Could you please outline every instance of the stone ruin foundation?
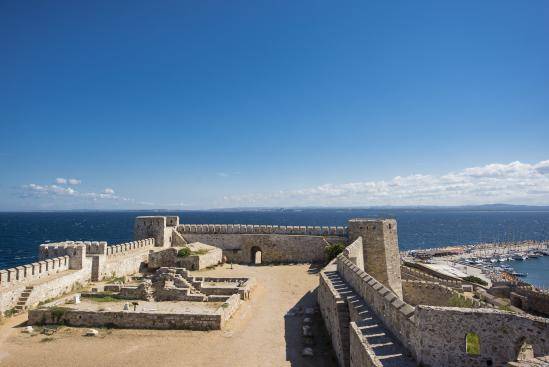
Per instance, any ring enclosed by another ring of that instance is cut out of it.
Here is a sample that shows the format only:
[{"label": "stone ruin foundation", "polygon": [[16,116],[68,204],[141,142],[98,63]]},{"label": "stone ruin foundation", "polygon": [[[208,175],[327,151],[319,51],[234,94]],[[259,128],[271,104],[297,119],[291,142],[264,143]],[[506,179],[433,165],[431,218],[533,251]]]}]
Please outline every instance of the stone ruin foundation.
[{"label": "stone ruin foundation", "polygon": [[153,274],[135,277],[127,284],[108,284],[92,292],[83,293],[79,302],[65,303],[61,300],[47,304],[29,312],[28,325],[63,324],[67,326],[159,329],[220,330],[239,307],[242,302],[249,299],[255,283],[254,278],[229,278],[195,277],[185,268],[162,267]]}]

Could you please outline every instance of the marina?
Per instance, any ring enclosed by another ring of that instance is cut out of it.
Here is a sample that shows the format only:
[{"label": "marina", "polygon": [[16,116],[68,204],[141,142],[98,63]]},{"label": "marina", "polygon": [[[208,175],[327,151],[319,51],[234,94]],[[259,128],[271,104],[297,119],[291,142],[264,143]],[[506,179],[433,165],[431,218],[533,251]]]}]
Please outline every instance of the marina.
[{"label": "marina", "polygon": [[[501,281],[528,283],[541,290],[549,290],[549,241],[526,241],[517,243],[487,243],[475,245],[454,246],[448,247],[406,251],[402,253],[404,260],[418,262],[430,267],[434,264],[443,264],[447,267],[453,267],[456,274],[469,274],[477,268],[478,275],[491,283]],[[457,278],[463,278],[463,275],[458,275]]]}]

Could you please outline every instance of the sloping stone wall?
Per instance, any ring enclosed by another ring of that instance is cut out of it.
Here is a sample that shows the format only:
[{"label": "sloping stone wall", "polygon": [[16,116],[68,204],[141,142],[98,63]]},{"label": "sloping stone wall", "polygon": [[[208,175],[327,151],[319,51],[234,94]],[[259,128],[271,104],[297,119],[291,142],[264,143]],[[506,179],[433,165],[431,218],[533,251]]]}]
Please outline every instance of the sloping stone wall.
[{"label": "sloping stone wall", "polygon": [[338,293],[333,287],[328,278],[328,274],[337,270],[334,259],[330,264],[321,271],[318,292],[318,300],[320,311],[332,342],[332,346],[336,355],[340,366],[349,366],[348,350],[349,346],[349,324],[350,320],[347,302],[340,297]]},{"label": "sloping stone wall", "polygon": [[416,329],[414,318],[415,308],[401,300],[389,289],[365,272],[352,263],[344,254],[340,254],[337,259],[337,268],[338,272],[364,301],[370,306],[373,311],[382,321],[385,325],[398,340],[404,346],[413,353],[417,349],[414,343],[417,339],[415,335]]}]

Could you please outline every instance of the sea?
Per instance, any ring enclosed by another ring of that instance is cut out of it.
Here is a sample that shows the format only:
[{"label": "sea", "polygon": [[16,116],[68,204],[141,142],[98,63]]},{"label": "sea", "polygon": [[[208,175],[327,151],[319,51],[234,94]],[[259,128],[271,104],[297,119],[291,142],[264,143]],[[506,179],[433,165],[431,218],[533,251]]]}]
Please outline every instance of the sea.
[{"label": "sea", "polygon": [[[0,212],[0,270],[37,261],[38,246],[43,243],[70,240],[83,240],[106,241],[111,245],[132,240],[134,218],[141,215],[179,215],[181,223],[198,224],[259,224],[282,225],[344,226],[350,218],[396,218],[398,225],[399,246],[401,250],[439,247],[452,245],[529,240],[549,240],[549,209],[505,210],[432,209],[313,209],[275,209],[176,211],[74,211],[52,212]],[[517,271],[527,272],[529,276],[525,280],[541,286],[549,286],[549,256],[522,262],[516,261],[512,264]]]}]

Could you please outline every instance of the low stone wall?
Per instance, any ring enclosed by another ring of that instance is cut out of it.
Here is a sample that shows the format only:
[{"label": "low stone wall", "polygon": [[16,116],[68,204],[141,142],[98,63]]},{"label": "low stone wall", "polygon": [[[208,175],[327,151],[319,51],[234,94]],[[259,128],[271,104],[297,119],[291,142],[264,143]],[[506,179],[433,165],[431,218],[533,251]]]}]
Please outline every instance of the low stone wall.
[{"label": "low stone wall", "polygon": [[148,258],[148,265],[149,269],[157,269],[161,267],[177,267],[176,261],[177,259],[177,248],[168,248],[163,250],[149,253]]},{"label": "low stone wall", "polygon": [[53,279],[41,282],[34,287],[29,297],[27,304],[30,306],[34,306],[40,302],[50,299],[58,297],[73,290],[77,287],[85,285],[89,280],[90,275],[88,270],[83,269],[74,271],[70,270],[66,271]]},{"label": "low stone wall", "polygon": [[522,304],[520,308],[528,312],[532,312],[540,315],[549,316],[549,294],[526,288],[520,287],[515,289],[512,291],[518,295],[526,298],[526,304]]},{"label": "low stone wall", "polygon": [[420,281],[404,280],[402,284],[403,288],[404,301],[413,306],[420,305],[418,304],[437,306],[448,306],[450,305],[449,301],[452,296],[459,296],[461,293],[449,287],[433,282]]},{"label": "low stone wall", "polygon": [[405,265],[402,265],[401,270],[402,278],[412,280],[422,280],[432,282],[436,282],[452,288],[461,289],[463,284],[467,284],[460,280],[451,280],[438,277],[432,275],[424,272],[418,269],[413,268]]},{"label": "low stone wall", "polygon": [[148,265],[149,269],[157,269],[161,267],[181,267],[190,270],[200,270],[208,267],[217,265],[222,262],[222,250],[212,246],[208,246],[208,252],[201,255],[191,255],[184,257],[178,257],[177,255],[179,248],[174,247],[159,251],[149,253],[148,258]]},{"label": "low stone wall", "polygon": [[115,328],[146,329],[173,329],[196,330],[217,330],[221,329],[223,316],[221,313],[212,314],[208,315],[204,314],[180,314],[133,312],[86,311],[61,308],[53,308],[49,309],[38,309],[29,311],[28,325],[64,324],[68,326],[81,327],[96,327],[107,326]]},{"label": "low stone wall", "polygon": [[107,257],[104,263],[104,266],[101,267],[101,274],[100,279],[107,277],[116,276],[122,276],[134,274],[138,272],[142,264],[146,262],[148,258],[148,250],[138,253],[127,254],[119,256],[113,257]]},{"label": "low stone wall", "polygon": [[[416,335],[419,342],[417,346],[418,362],[428,366],[452,367],[457,366],[483,367],[488,366],[505,366],[507,362],[516,360],[519,348],[525,342],[533,346],[534,354],[540,356],[549,354],[549,320],[544,318],[525,315],[520,315],[489,309],[472,309],[428,306],[417,306],[415,315],[418,331]],[[480,355],[467,355],[466,350],[466,335],[471,332],[477,334],[480,339]]]},{"label": "low stone wall", "polygon": [[376,356],[369,344],[365,342],[363,338],[360,330],[355,322],[350,322],[350,363],[352,366],[371,367],[383,367],[383,365]]},{"label": "low stone wall", "polygon": [[221,317],[221,329],[237,310],[241,303],[242,302],[240,296],[237,294],[233,294],[228,298],[218,310],[216,310],[216,314],[219,314]]},{"label": "low stone wall", "polygon": [[31,290],[25,305],[25,307],[30,307],[45,300],[57,297],[72,290],[78,283],[83,284],[89,280],[89,273],[85,270],[65,270],[58,273],[52,274],[48,277],[41,278],[39,282],[33,283],[19,283],[13,284],[9,287],[5,288],[0,288],[0,314],[15,307],[26,287],[32,284],[33,289]]},{"label": "low stone wall", "polygon": [[223,251],[223,255],[227,257],[229,261],[239,263],[248,263],[252,262],[252,250],[257,250],[261,251],[262,262],[268,263],[311,262],[321,262],[325,261],[325,248],[329,243],[333,243],[345,241],[345,237],[327,237],[307,235],[254,234],[220,234],[198,233],[187,233],[183,232],[182,235],[187,242],[200,242],[221,248]]}]

